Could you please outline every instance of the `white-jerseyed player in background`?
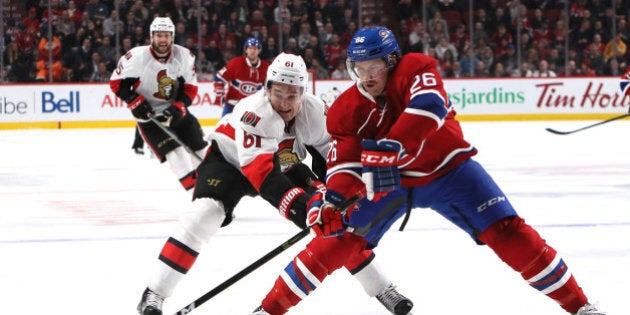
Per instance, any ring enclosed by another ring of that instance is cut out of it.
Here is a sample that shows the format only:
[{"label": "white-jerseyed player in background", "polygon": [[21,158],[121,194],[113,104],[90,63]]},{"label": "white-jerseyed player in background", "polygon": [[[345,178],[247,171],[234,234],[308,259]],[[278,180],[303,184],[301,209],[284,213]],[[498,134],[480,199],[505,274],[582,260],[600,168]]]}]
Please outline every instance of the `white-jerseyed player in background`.
[{"label": "white-jerseyed player in background", "polygon": [[203,132],[197,118],[187,110],[196,96],[198,88],[194,66],[195,58],[187,48],[173,44],[175,28],[170,18],[156,17],[150,25],[151,45],[135,47],[122,56],[110,79],[110,87],[115,94],[127,103],[138,124],[138,129],[148,146],[162,163],[166,161],[186,190],[191,190],[195,183],[195,170],[200,161],[189,153],[150,119],[151,116],[163,124],[200,157],[204,156],[208,144],[203,137]]},{"label": "white-jerseyed player in background", "polygon": [[[138,307],[139,314],[150,315],[162,314],[163,299],[171,296],[178,283],[193,265],[204,244],[222,227],[230,223],[234,209],[242,197],[259,195],[279,210],[280,214],[301,228],[306,228],[306,213],[312,196],[325,189],[322,181],[326,171],[325,157],[328,151],[329,139],[325,125],[325,104],[313,95],[305,93],[308,79],[308,73],[303,59],[296,55],[280,53],[269,67],[264,88],[256,93],[243,99],[231,114],[224,117],[209,138],[211,146],[201,165],[197,168],[198,178],[194,191],[192,204],[183,211],[176,229],[167,240],[159,255],[156,272],[151,275]],[[371,249],[355,253],[344,266],[358,279],[367,292],[380,292],[391,284],[372,261],[375,256]],[[312,169],[303,162],[308,154],[312,156]],[[402,300],[411,305],[411,301],[396,292]],[[216,255],[229,260],[229,255]]]}]

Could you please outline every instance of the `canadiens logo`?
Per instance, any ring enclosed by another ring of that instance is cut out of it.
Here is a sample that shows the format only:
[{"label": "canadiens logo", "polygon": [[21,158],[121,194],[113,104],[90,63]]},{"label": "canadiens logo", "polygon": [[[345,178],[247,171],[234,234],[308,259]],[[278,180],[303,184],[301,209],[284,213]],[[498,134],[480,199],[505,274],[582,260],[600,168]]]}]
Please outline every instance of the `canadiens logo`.
[{"label": "canadiens logo", "polygon": [[247,125],[252,125],[250,126],[256,127],[261,118],[254,113],[252,112],[246,111],[242,116],[240,120],[242,122]]},{"label": "canadiens logo", "polygon": [[167,76],[167,72],[164,68],[164,70],[159,71],[156,77],[158,84],[158,92],[154,93],[153,96],[160,99],[170,99],[174,98],[177,91],[178,85],[178,81],[171,78]]}]

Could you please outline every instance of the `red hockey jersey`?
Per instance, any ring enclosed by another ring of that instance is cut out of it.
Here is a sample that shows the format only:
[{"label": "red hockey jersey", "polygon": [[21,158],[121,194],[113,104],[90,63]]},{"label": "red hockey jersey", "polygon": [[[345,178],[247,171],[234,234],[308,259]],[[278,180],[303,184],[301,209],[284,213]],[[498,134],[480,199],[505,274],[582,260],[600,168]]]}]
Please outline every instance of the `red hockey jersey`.
[{"label": "red hockey jersey", "polygon": [[230,60],[226,66],[219,70],[215,76],[215,82],[221,81],[225,84],[229,83],[226,91],[225,100],[238,102],[245,97],[253,94],[264,87],[263,86],[269,64],[267,61],[261,59],[256,66],[252,66],[245,56],[239,56]]},{"label": "red hockey jersey", "polygon": [[451,170],[477,152],[475,148],[465,140],[454,110],[448,98],[438,71],[436,60],[425,55],[417,53],[410,53],[402,57],[394,71],[390,74],[386,87],[386,96],[384,100],[376,100],[363,90],[360,84],[356,84],[340,95],[334,102],[328,112],[327,129],[331,136],[331,146],[328,156],[327,188],[343,193],[347,198],[365,187],[361,179],[361,140],[366,139],[389,139],[399,141],[407,152],[400,161],[402,186],[407,187],[423,185]]}]

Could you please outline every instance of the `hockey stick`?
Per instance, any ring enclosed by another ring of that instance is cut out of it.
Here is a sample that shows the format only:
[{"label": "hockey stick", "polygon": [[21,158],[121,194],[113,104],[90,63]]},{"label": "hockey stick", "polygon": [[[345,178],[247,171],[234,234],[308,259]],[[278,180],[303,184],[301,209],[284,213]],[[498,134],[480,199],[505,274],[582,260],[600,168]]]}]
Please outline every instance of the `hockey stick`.
[{"label": "hockey stick", "polygon": [[569,131],[560,131],[550,128],[546,128],[545,130],[552,133],[559,135],[566,135],[578,132],[587,129],[600,125],[604,124],[620,119],[630,116],[630,112],[622,115],[618,116],[590,125],[584,127]]},{"label": "hockey stick", "polygon": [[[188,314],[201,305],[226,289],[247,275],[272,259],[302,239],[310,233],[310,227],[307,227],[280,245],[234,275],[183,308],[175,313],[175,315],[183,315]],[[351,197],[339,205],[338,208],[344,210],[356,202],[360,197],[359,193]]]},{"label": "hockey stick", "polygon": [[170,130],[160,122],[153,116],[149,116],[149,119],[163,131],[176,142],[182,147],[190,154],[194,157],[200,162],[204,159],[201,157],[194,151],[184,143]]}]

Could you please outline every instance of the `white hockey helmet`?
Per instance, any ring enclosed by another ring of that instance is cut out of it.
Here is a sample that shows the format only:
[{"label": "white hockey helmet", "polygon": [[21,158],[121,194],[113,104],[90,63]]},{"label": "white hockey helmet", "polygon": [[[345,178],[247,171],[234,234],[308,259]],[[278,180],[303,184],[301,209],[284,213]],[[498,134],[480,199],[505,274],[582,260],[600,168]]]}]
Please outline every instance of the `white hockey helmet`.
[{"label": "white hockey helmet", "polygon": [[150,36],[152,37],[154,32],[170,32],[174,40],[175,34],[175,27],[172,21],[169,17],[156,17],[152,22],[150,25]]},{"label": "white hockey helmet", "polygon": [[308,84],[308,72],[304,61],[301,56],[282,52],[278,55],[268,67],[265,85],[269,89],[269,82],[274,82],[297,86],[302,88],[302,92],[306,91]]}]

